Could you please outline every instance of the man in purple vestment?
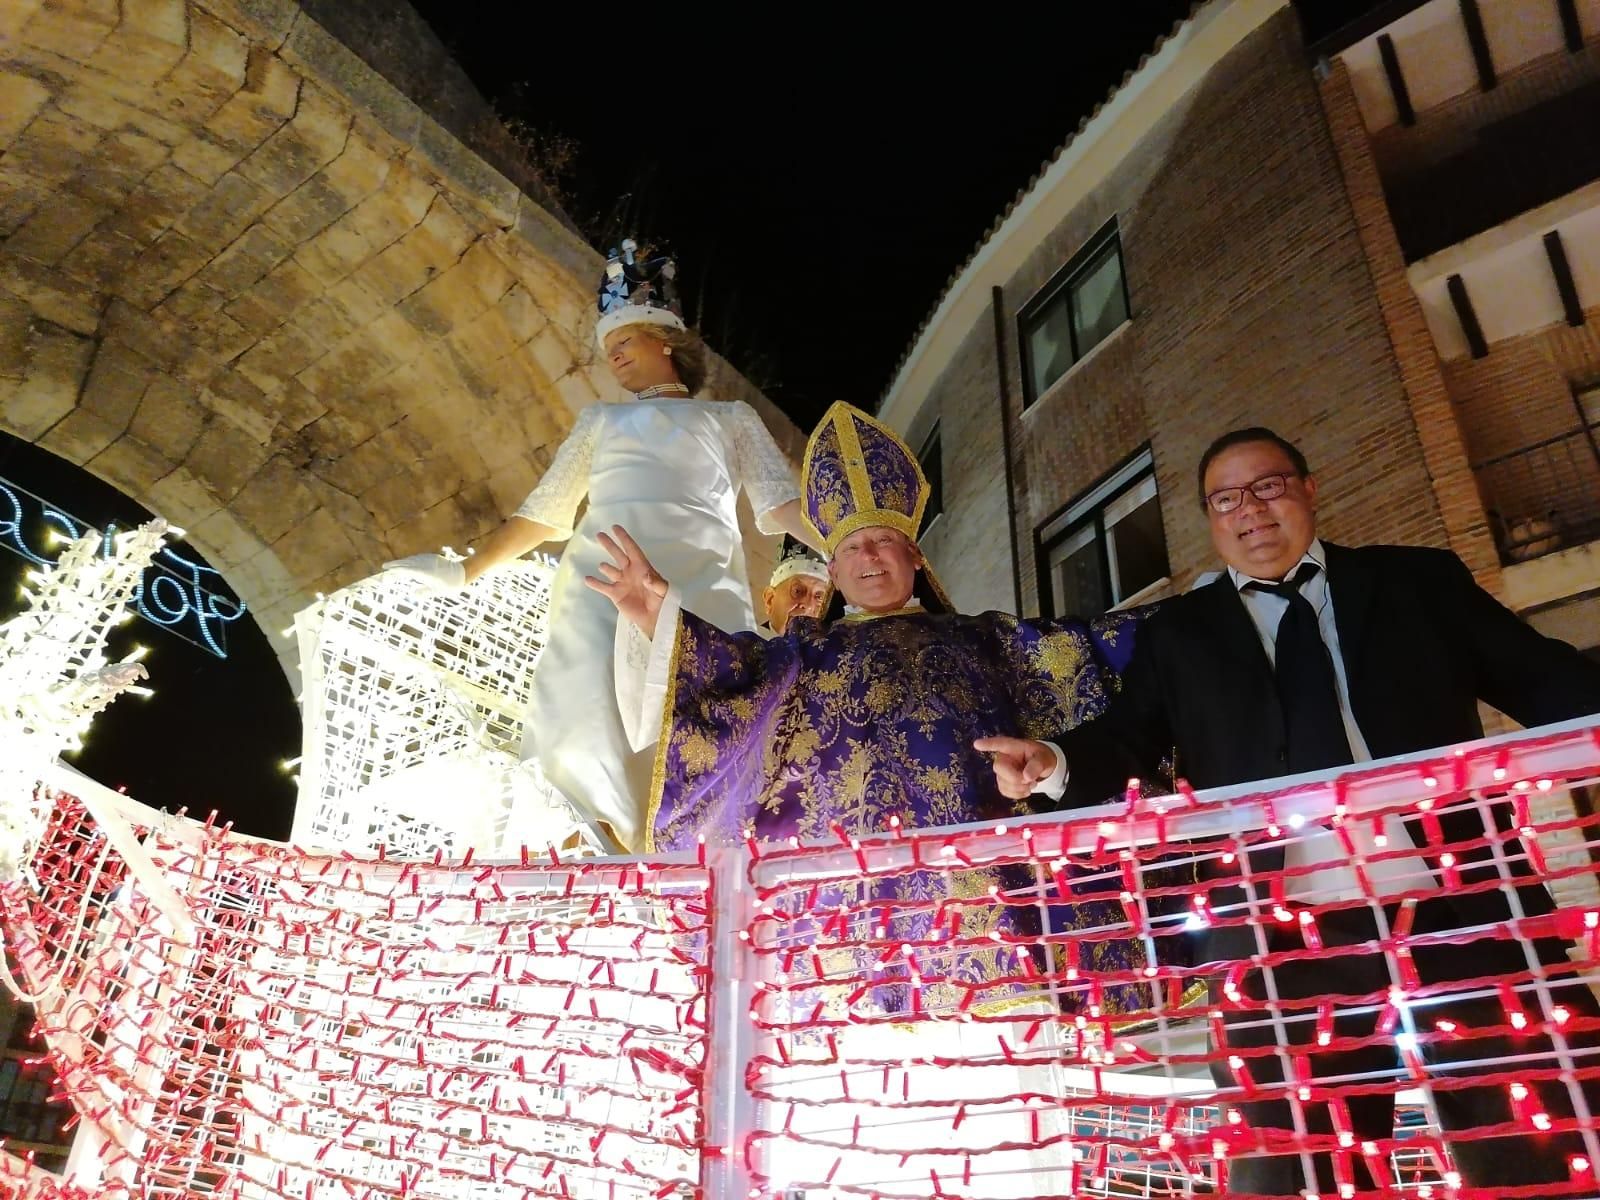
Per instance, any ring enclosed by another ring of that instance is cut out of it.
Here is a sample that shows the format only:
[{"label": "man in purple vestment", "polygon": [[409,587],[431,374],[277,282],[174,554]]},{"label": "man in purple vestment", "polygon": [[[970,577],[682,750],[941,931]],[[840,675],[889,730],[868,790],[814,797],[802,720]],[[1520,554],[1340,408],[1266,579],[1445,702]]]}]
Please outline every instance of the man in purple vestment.
[{"label": "man in purple vestment", "polygon": [[[891,431],[849,405],[835,404],[811,438],[803,468],[806,514],[830,555],[829,570],[837,591],[832,619],[794,618],[780,637],[725,632],[679,608],[669,582],[659,577],[624,529],[601,537],[613,560],[588,584],[613,599],[621,613],[617,666],[625,723],[639,746],[661,737],[647,829],[652,849],[677,849],[753,836],[768,840],[882,834],[896,816],[907,829],[992,819],[1019,811],[999,793],[990,763],[973,740],[1015,728],[1041,732],[1078,724],[1101,711],[1130,652],[1134,618],[1119,614],[1096,620],[1026,621],[1005,613],[955,614],[932,577],[914,539],[928,491],[918,462]],[[922,1004],[968,1007],[1015,998],[1023,973],[1006,935],[1037,936],[1038,905],[972,905],[937,979],[923,975]],[[1026,867],[949,872],[920,871],[870,882],[870,902],[887,927],[878,939],[908,943],[943,936],[931,903],[953,895],[981,897],[993,887],[1033,895],[1033,875]],[[1124,941],[1087,936],[1079,960],[1090,969],[1132,969],[1137,951]],[[1112,922],[1116,902],[1085,901],[1071,906],[1077,928],[1100,928]],[[878,971],[877,1003],[897,1008],[890,981],[908,972],[892,963]]]}]

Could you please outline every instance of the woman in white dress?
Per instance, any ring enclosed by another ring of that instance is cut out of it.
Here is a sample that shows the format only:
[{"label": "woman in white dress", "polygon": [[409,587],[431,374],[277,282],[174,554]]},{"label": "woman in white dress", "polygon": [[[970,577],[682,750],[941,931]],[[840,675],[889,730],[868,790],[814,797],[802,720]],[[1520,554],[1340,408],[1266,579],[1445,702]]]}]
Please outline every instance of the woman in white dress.
[{"label": "woman in white dress", "polygon": [[[619,524],[629,529],[660,569],[683,593],[685,606],[730,632],[756,626],[735,507],[739,490],[745,489],[762,532],[804,535],[795,474],[757,414],[748,404],[698,398],[706,374],[703,343],[684,324],[672,300],[670,259],[638,261],[633,242],[624,242],[622,255],[613,255],[601,288],[597,338],[613,375],[633,397],[625,403],[592,405],[582,411],[535,491],[464,563],[424,554],[386,565],[449,586],[463,586],[487,571],[544,543],[568,540],[552,589],[548,640],[536,668],[522,756],[536,758],[547,779],[591,825],[605,825],[624,850],[640,846],[654,752],[631,750],[617,705],[612,659],[617,619],[615,606],[581,582],[605,558],[595,534]],[[589,507],[575,529],[574,515],[585,496]]]}]

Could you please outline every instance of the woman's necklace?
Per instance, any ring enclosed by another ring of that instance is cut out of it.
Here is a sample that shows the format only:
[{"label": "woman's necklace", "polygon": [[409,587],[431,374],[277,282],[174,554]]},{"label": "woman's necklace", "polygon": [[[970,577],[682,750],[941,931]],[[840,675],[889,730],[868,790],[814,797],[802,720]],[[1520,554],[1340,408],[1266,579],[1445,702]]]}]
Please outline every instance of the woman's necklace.
[{"label": "woman's necklace", "polygon": [[679,396],[686,397],[690,395],[689,387],[679,382],[673,382],[654,385],[636,394],[638,399],[644,400],[667,396]]}]

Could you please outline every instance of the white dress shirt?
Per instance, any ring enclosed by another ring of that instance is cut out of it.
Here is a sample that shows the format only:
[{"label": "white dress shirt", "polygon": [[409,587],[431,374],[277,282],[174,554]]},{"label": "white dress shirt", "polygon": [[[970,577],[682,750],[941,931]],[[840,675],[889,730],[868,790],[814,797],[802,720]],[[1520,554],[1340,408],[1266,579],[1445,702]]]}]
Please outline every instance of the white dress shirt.
[{"label": "white dress shirt", "polygon": [[[1293,869],[1328,863],[1326,868],[1286,881],[1287,895],[1317,901],[1358,897],[1362,892],[1341,841],[1329,826],[1306,827],[1286,846],[1285,867]],[[1318,629],[1332,661],[1339,709],[1354,763],[1370,761],[1373,757],[1354,716],[1350,702],[1348,681],[1336,624],[1332,592],[1326,572],[1326,554],[1320,539],[1314,539],[1304,556],[1284,578],[1292,578],[1305,562],[1314,563],[1319,569],[1298,588],[1317,615]],[[1258,580],[1231,567],[1228,573],[1255,627],[1270,664],[1276,665],[1275,639],[1290,602],[1281,596],[1247,586],[1253,582],[1276,585],[1280,580]],[[1398,857],[1368,864],[1367,873],[1377,895],[1391,895],[1423,885],[1428,876],[1420,859]],[[1353,821],[1348,824],[1358,853],[1369,855],[1414,846],[1401,820],[1391,815],[1382,822],[1387,845],[1378,846],[1370,820]]]}]

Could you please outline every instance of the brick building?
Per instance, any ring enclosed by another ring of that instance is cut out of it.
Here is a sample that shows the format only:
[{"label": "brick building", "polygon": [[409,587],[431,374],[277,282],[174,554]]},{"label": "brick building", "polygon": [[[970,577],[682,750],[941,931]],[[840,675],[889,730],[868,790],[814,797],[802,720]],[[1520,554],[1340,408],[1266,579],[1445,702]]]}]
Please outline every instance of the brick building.
[{"label": "brick building", "polygon": [[1333,541],[1446,545],[1535,625],[1587,647],[1600,636],[1600,119],[1600,4],[1593,0],[1444,0],[1380,6],[1369,20],[1311,45],[1289,0],[1210,0],[1169,34],[1062,146],[953,278],[895,375],[880,413],[921,449],[940,482],[942,513],[927,527],[923,543],[959,605],[1034,613],[1091,612],[1184,589],[1214,563],[1193,469],[1213,436],[1239,425],[1267,424],[1303,446],[1323,484],[1322,531]]}]

